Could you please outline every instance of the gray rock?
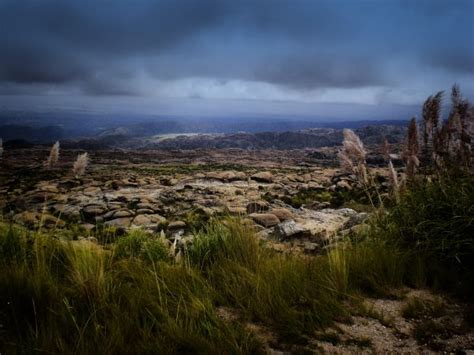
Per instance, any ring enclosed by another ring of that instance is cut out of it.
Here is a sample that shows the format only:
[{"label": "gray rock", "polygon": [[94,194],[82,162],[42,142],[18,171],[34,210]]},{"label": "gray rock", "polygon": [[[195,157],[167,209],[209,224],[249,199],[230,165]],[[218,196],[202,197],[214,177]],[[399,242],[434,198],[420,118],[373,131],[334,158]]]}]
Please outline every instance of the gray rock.
[{"label": "gray rock", "polygon": [[271,210],[271,213],[275,215],[282,221],[290,220],[294,218],[294,217],[293,213],[289,210],[285,208],[276,208]]},{"label": "gray rock", "polygon": [[253,219],[255,223],[259,224],[267,228],[270,227],[274,226],[280,223],[280,221],[276,215],[269,213],[253,213],[248,216]]},{"label": "gray rock", "polygon": [[123,208],[121,209],[115,210],[107,212],[103,217],[105,220],[109,220],[119,218],[127,217],[131,217],[135,214],[133,212],[127,209]]},{"label": "gray rock", "polygon": [[176,231],[181,229],[185,229],[186,225],[187,224],[183,221],[174,221],[169,223],[168,228],[169,231]]},{"label": "gray rock", "polygon": [[278,224],[275,228],[275,236],[280,240],[285,240],[289,238],[301,237],[310,233],[309,229],[306,228],[297,223],[293,220],[289,220]]},{"label": "gray rock", "polygon": [[107,207],[104,205],[92,204],[94,205],[88,205],[83,208],[82,211],[86,216],[96,216],[104,214],[107,210]]},{"label": "gray rock", "polygon": [[261,172],[259,173],[253,174],[251,177],[252,180],[263,183],[269,183],[273,182],[273,175],[269,172]]},{"label": "gray rock", "polygon": [[122,217],[124,218],[119,218],[113,219],[104,223],[105,226],[110,227],[114,227],[120,229],[126,229],[130,226],[132,219],[131,217]]}]

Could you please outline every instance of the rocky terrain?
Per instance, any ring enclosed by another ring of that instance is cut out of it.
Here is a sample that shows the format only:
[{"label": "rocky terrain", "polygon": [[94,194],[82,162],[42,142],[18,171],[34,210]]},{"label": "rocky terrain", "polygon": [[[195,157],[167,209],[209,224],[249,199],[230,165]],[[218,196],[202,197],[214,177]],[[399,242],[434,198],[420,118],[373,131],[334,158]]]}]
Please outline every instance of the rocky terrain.
[{"label": "rocky terrain", "polygon": [[[84,232],[92,232],[97,228],[109,228],[118,233],[134,228],[140,228],[153,232],[165,232],[171,242],[176,241],[182,247],[192,241],[192,232],[214,216],[242,216],[243,220],[253,224],[261,238],[272,241],[273,246],[282,250],[298,250],[310,253],[317,252],[364,220],[367,214],[341,205],[335,197],[350,190],[353,178],[348,175],[341,175],[337,169],[321,167],[308,151],[277,152],[272,150],[255,152],[237,150],[193,151],[171,154],[167,152],[149,151],[143,153],[102,151],[93,153],[87,175],[79,179],[74,178],[67,168],[75,152],[63,151],[61,167],[46,171],[40,164],[41,158],[48,152],[40,150],[13,150],[10,156],[6,155],[1,180],[1,203],[4,216],[32,228],[60,228],[76,222]],[[335,152],[322,150],[317,157],[333,156]],[[334,163],[326,159],[326,166]]]},{"label": "rocky terrain", "polygon": [[[286,150],[263,149],[131,150],[120,149],[89,151],[91,160],[85,175],[79,178],[73,176],[70,168],[80,150],[62,149],[59,165],[49,170],[42,166],[49,153],[44,146],[5,150],[0,173],[0,204],[4,218],[34,230],[43,229],[53,234],[57,231],[79,242],[107,244],[127,231],[139,228],[164,237],[177,258],[192,245],[197,231],[212,218],[224,219],[228,216],[239,216],[242,223],[251,224],[266,245],[278,252],[305,255],[320,255],[334,244],[362,228],[372,209],[355,190],[355,177],[341,172],[335,160],[338,147]],[[428,292],[417,290],[397,290],[392,299],[365,299],[351,316],[309,339],[307,350],[334,353],[384,352],[403,353],[450,351],[471,348],[473,337],[472,329],[464,322],[466,306]],[[280,342],[271,330],[260,324],[248,323],[248,327],[266,347],[267,353],[278,353],[283,349],[292,350]],[[386,173],[379,145],[370,145],[368,161],[384,196],[387,190]],[[240,318],[234,309],[221,308],[217,311],[223,319],[231,321]],[[423,314],[414,306],[424,304]]]}]

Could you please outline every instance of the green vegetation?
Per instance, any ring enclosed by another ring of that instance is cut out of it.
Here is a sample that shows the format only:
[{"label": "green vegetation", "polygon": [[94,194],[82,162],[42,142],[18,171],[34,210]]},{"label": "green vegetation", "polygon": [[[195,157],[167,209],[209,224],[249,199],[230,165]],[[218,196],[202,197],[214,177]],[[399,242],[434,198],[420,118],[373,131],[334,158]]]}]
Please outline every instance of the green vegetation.
[{"label": "green vegetation", "polygon": [[[64,240],[49,233],[33,232],[12,225],[2,224],[0,231],[0,248],[2,273],[0,277],[0,310],[3,324],[9,324],[2,332],[3,346],[2,351],[11,352],[39,350],[69,352],[94,352],[99,344],[103,352],[159,351],[169,353],[188,352],[209,353],[224,352],[245,353],[262,351],[261,345],[246,323],[263,324],[274,332],[280,341],[286,344],[304,344],[314,331],[330,324],[335,319],[343,319],[349,313],[343,301],[360,286],[355,283],[340,284],[339,280],[346,267],[352,270],[355,258],[347,263],[335,257],[304,258],[296,255],[283,255],[274,252],[259,243],[250,227],[243,225],[237,220],[228,219],[223,222],[212,221],[198,235],[194,247],[188,250],[182,262],[177,262],[169,256],[165,243],[159,238],[136,231],[117,237],[116,243],[101,246],[87,241]],[[224,306],[235,311],[238,316],[234,321],[219,317],[219,309]],[[344,249],[343,257],[353,252],[360,252],[358,245]]]},{"label": "green vegetation", "polygon": [[471,300],[474,292],[474,177],[466,172],[450,172],[434,178],[429,181],[421,176],[419,180],[413,180],[403,193],[400,202],[390,209],[390,213],[379,213],[368,230],[367,239],[384,241],[404,252],[407,269],[405,273],[405,282],[410,285],[421,287],[426,286],[433,287],[454,293]]},{"label": "green vegetation", "polygon": [[446,305],[439,298],[431,300],[422,299],[414,297],[409,299],[406,303],[402,310],[402,314],[404,318],[413,319],[427,318],[440,317],[445,313],[445,309]]},{"label": "green vegetation", "polygon": [[[335,320],[345,321],[357,306],[358,295],[390,296],[393,289],[404,285],[427,286],[438,288],[472,300],[474,238],[473,223],[474,182],[472,175],[456,174],[411,183],[401,195],[400,202],[390,210],[377,212],[367,226],[349,240],[342,242],[323,255],[309,256],[277,253],[258,240],[251,226],[231,218],[211,219],[198,231],[193,245],[183,251],[182,258],[177,261],[169,251],[168,242],[159,236],[136,231],[121,235],[96,235],[99,245],[85,240],[73,241],[81,231],[31,231],[6,223],[0,224],[0,320],[1,352],[9,353],[42,351],[91,353],[99,350],[103,353],[155,352],[164,353],[258,353],[264,351],[260,338],[248,324],[257,324],[271,331],[280,347],[311,346],[309,340]],[[422,304],[414,300],[407,303],[404,313],[405,317],[416,318],[438,313],[441,306]],[[428,337],[426,322],[420,322],[414,334],[422,341]],[[235,317],[222,316],[221,309],[231,310]],[[363,338],[358,346],[370,346],[370,341]]]}]

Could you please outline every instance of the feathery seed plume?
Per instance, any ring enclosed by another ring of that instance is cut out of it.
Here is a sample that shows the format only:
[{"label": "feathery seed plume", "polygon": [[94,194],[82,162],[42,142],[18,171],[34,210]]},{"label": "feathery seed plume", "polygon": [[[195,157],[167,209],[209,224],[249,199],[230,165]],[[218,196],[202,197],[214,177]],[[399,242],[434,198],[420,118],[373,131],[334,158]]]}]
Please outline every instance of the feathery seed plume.
[{"label": "feathery seed plume", "polygon": [[75,177],[78,177],[84,175],[86,169],[89,162],[88,152],[82,154],[78,155],[77,159],[74,164],[73,167],[73,173]]},{"label": "feathery seed plume", "polygon": [[343,148],[338,155],[341,167],[345,171],[354,173],[357,177],[361,183],[366,184],[368,180],[367,177],[366,160],[366,152],[363,144],[360,139],[352,130],[348,129],[344,129],[343,133],[344,137],[343,144]]},{"label": "feathery seed plume", "polygon": [[45,166],[49,169],[50,169],[55,166],[58,162],[59,158],[59,149],[60,145],[58,140],[52,147],[50,151],[50,154],[46,162],[45,161]]},{"label": "feathery seed plume", "polygon": [[400,188],[397,173],[394,168],[392,161],[390,160],[388,165],[389,175],[389,180],[393,195],[398,202],[399,196],[399,190]]}]

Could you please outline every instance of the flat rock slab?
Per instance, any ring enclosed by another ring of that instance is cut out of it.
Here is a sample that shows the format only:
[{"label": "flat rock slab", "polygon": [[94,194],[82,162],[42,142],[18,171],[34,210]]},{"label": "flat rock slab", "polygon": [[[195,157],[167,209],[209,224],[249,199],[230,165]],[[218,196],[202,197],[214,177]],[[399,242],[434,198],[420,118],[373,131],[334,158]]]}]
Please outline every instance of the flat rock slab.
[{"label": "flat rock slab", "polygon": [[253,213],[248,216],[253,219],[254,222],[265,227],[271,227],[276,225],[280,223],[280,221],[278,217],[273,214],[269,213]]}]

